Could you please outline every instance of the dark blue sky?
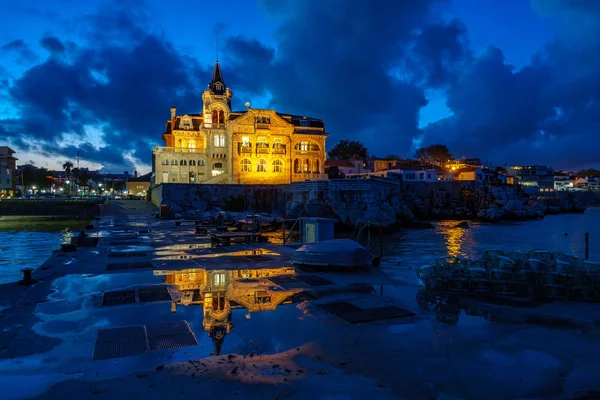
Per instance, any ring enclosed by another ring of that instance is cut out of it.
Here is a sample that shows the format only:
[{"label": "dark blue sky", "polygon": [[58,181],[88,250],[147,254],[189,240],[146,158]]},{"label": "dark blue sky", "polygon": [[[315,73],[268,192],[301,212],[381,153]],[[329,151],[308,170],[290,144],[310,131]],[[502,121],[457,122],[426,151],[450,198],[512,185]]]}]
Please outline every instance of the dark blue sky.
[{"label": "dark blue sky", "polygon": [[57,168],[80,151],[83,166],[148,171],[152,146],[159,144],[171,103],[181,112],[200,113],[202,91],[207,85],[216,55],[216,32],[220,36],[219,56],[226,82],[234,92],[234,108],[241,109],[247,100],[257,107],[273,107],[279,111],[325,118],[330,146],[345,138],[363,141],[372,154],[383,156],[392,153],[411,158],[416,146],[444,142],[456,157],[480,157],[496,163],[545,163],[560,168],[600,167],[599,145],[600,111],[600,0],[231,0],[227,2],[195,0],[88,0],[3,1],[0,28],[0,140],[18,149],[21,162],[32,160],[42,166]]}]

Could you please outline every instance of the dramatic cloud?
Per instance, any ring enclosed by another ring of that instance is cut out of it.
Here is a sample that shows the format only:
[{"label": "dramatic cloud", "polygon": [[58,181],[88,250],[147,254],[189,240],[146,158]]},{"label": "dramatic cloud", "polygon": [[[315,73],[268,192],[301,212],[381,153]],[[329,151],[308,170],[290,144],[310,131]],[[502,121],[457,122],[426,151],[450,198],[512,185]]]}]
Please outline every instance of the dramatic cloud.
[{"label": "dramatic cloud", "polygon": [[560,26],[556,38],[533,59],[530,66],[518,71],[506,64],[501,49],[488,48],[461,72],[458,80],[449,88],[447,105],[455,115],[427,126],[423,138],[426,143],[445,142],[458,155],[487,157],[496,162],[521,163],[547,163],[557,167],[578,168],[588,165],[599,165],[597,134],[600,128],[600,1],[536,0],[531,4],[541,16],[559,18]]},{"label": "dramatic cloud", "polygon": [[[43,62],[32,67],[10,85],[8,91],[13,102],[19,109],[19,117],[1,121],[10,140],[24,151],[36,151],[48,156],[60,156],[73,159],[78,149],[83,159],[120,169],[130,164],[127,155],[149,165],[152,146],[158,142],[171,104],[201,105],[201,94],[196,81],[189,78],[202,72],[205,76],[210,73],[201,69],[195,61],[178,53],[171,43],[158,34],[146,33],[136,17],[124,10],[112,8],[90,17],[89,24],[88,46],[66,46],[57,38],[49,36],[42,38],[41,45],[52,54]],[[77,135],[83,140],[76,146],[64,141],[64,133]],[[102,32],[110,32],[114,40],[101,40]],[[100,137],[95,138],[85,137],[91,127]],[[25,43],[13,43],[6,45],[12,48],[24,47]],[[102,14],[108,12],[112,18],[102,18]]]},{"label": "dramatic cloud", "polygon": [[[276,52],[253,40],[239,37],[233,38],[227,43],[227,51],[237,61],[236,68],[246,65],[251,72],[235,77],[234,81],[245,91],[259,93],[268,92],[272,97],[272,106],[281,111],[324,118],[327,130],[331,133],[330,144],[343,138],[357,139],[366,143],[372,153],[386,153],[391,147],[408,150],[413,136],[418,135],[418,113],[420,108],[427,104],[422,86],[398,76],[408,72],[400,59],[412,47],[419,51],[419,56],[434,60],[426,78],[439,82],[446,74],[443,64],[446,59],[452,61],[455,44],[439,43],[426,39],[434,34],[430,25],[436,21],[432,11],[435,1],[379,1],[376,6],[364,1],[328,1],[312,0],[303,2],[264,0],[264,8],[282,21],[276,34],[278,43]],[[448,43],[463,33],[460,28],[446,34]]]},{"label": "dramatic cloud", "polygon": [[[448,0],[381,1],[347,0],[262,0],[263,9],[278,23],[273,43],[265,44],[248,33],[242,36],[217,21],[212,31],[221,40],[221,62],[225,80],[234,93],[234,109],[243,109],[244,102],[267,98],[278,111],[324,118],[332,146],[340,139],[361,140],[374,155],[397,153],[410,156],[415,138],[424,144],[446,143],[455,155],[487,158],[496,162],[536,162],[564,166],[599,165],[595,135],[600,127],[600,2],[592,0],[534,0],[531,5],[542,18],[552,18],[559,22],[555,39],[534,56],[528,66],[519,70],[508,64],[501,49],[490,46],[474,54],[465,23],[445,15]],[[73,158],[79,148],[82,158],[118,168],[129,165],[132,158],[149,165],[152,145],[158,144],[171,104],[177,105],[180,112],[200,112],[201,94],[211,74],[211,66],[204,66],[171,42],[146,12],[148,6],[143,0],[105,1],[94,13],[78,18],[72,28],[79,38],[76,44],[52,31],[38,39],[44,59],[37,63],[28,43],[18,38],[1,46],[3,53],[23,60],[29,57],[30,68],[15,77],[0,69],[0,97],[17,110],[0,121],[1,133],[22,150],[39,152],[49,157]],[[419,130],[419,113],[428,102],[426,95],[431,89],[444,95],[452,115]]]}]

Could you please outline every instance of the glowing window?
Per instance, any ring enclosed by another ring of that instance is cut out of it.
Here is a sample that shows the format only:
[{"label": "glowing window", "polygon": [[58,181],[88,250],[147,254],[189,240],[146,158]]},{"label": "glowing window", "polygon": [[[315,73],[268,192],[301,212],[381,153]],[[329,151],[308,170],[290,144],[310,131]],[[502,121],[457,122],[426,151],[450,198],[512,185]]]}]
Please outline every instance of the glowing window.
[{"label": "glowing window", "polygon": [[248,159],[243,159],[241,162],[241,168],[242,172],[251,172],[251,161]]},{"label": "glowing window", "polygon": [[278,173],[282,172],[283,170],[283,164],[281,160],[275,160],[273,163],[273,172]]},{"label": "glowing window", "polygon": [[266,172],[267,162],[266,160],[262,159],[260,159],[258,163],[257,170],[257,172]]}]

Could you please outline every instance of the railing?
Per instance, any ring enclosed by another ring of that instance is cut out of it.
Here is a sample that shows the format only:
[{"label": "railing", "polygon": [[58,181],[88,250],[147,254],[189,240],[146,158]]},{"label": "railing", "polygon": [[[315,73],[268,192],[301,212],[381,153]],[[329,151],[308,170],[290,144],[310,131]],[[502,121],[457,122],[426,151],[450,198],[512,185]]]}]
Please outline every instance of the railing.
[{"label": "railing", "polygon": [[270,123],[256,123],[256,129],[270,129]]},{"label": "railing", "polygon": [[269,148],[267,147],[257,147],[257,154],[269,154]]},{"label": "railing", "polygon": [[204,128],[211,129],[223,129],[225,128],[225,124],[215,123],[204,123],[203,126]]},{"label": "railing", "polygon": [[284,154],[286,153],[286,149],[284,145],[283,147],[273,147],[272,150],[272,154]]},{"label": "railing", "polygon": [[240,148],[240,152],[243,153],[252,153],[252,148],[248,146],[241,146]]},{"label": "railing", "polygon": [[203,154],[207,151],[206,150],[205,148],[191,148],[177,147],[155,146],[154,148],[154,152],[165,152],[182,153],[186,153]]},{"label": "railing", "polygon": [[301,150],[295,149],[295,153],[298,154],[314,155],[318,155],[322,153],[321,152],[320,150]]},{"label": "railing", "polygon": [[[282,245],[285,246],[294,231],[297,230],[297,233],[301,234],[300,230],[301,228],[301,223],[299,219],[283,219],[282,222]],[[287,235],[286,234],[286,223],[292,222],[293,221],[294,222]]]},{"label": "railing", "polygon": [[[372,253],[375,259],[373,264],[377,267],[384,253],[383,246],[383,229],[381,223],[377,221],[372,222],[368,221],[363,223],[356,223],[353,233],[353,239],[365,247],[368,251]],[[364,244],[361,240],[364,234],[366,237],[366,241]],[[379,254],[374,253],[378,246]],[[376,229],[374,233],[371,232],[372,228]]]}]

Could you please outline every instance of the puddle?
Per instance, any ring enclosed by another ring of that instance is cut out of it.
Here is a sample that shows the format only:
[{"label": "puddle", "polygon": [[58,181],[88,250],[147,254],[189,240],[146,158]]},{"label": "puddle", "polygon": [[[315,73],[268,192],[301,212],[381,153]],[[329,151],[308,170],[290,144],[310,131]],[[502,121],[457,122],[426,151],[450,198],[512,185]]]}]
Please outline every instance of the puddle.
[{"label": "puddle", "polygon": [[[556,315],[547,309],[543,314],[539,308],[542,304],[531,303],[530,307],[518,306],[508,306],[481,302],[474,297],[462,298],[458,296],[450,296],[422,289],[417,294],[416,300],[420,308],[427,311],[435,312],[436,320],[447,324],[464,326],[473,325],[479,325],[483,323],[526,324],[550,328],[575,331],[600,337],[600,324],[593,323],[586,320],[577,320],[569,317],[572,315]],[[583,304],[579,303],[571,303],[567,305],[572,307],[573,315],[580,314],[574,311]],[[557,307],[554,311],[558,314],[561,309]]]}]

